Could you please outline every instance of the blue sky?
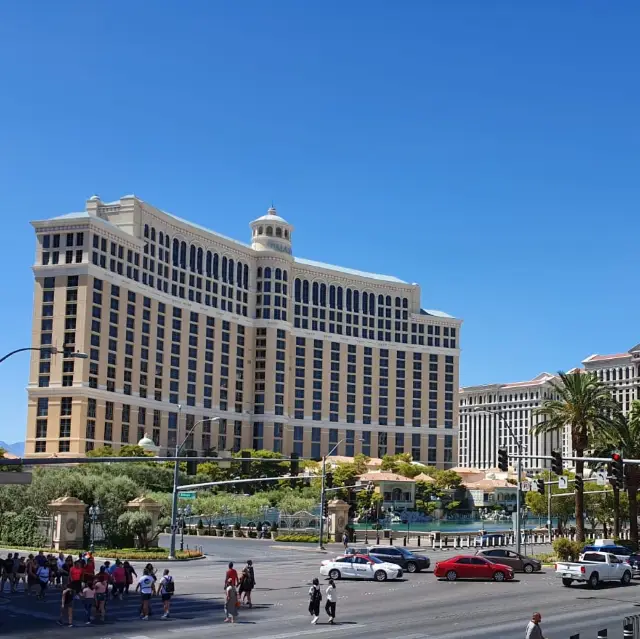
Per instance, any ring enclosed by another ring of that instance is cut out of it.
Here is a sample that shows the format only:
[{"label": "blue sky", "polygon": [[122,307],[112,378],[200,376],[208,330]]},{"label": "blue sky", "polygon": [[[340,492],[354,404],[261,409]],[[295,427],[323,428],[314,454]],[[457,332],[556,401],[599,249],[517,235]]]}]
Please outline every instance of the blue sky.
[{"label": "blue sky", "polygon": [[[529,379],[543,370],[569,369],[593,352],[620,352],[640,341],[637,325],[640,303],[636,294],[640,187],[640,86],[637,80],[639,4],[630,2],[436,2],[324,1],[54,2],[13,0],[0,7],[0,58],[3,66],[0,105],[0,208],[5,235],[0,258],[5,304],[0,317],[0,346],[3,351],[30,344],[34,237],[29,221],[81,209],[94,192],[109,201],[131,192],[160,207],[241,240],[249,239],[248,223],[274,200],[279,212],[296,226],[294,252],[304,257],[397,276],[422,284],[423,307],[442,309],[463,319],[461,377],[463,385]],[[1,440],[23,439],[29,356],[19,355],[0,365]]]}]

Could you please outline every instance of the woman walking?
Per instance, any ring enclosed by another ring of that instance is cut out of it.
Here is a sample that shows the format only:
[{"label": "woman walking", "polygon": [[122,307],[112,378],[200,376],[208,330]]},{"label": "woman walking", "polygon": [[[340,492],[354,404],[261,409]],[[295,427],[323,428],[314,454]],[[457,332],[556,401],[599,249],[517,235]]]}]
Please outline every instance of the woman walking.
[{"label": "woman walking", "polygon": [[326,594],[327,600],[325,606],[325,610],[329,618],[329,623],[333,625],[335,621],[336,609],[337,597],[337,593],[335,583],[333,579],[329,579],[329,584],[326,590]]},{"label": "woman walking", "polygon": [[311,624],[315,625],[318,621],[320,610],[320,605],[322,597],[318,578],[314,578],[311,586],[309,590],[309,611],[312,616]]},{"label": "woman walking", "polygon": [[92,621],[92,615],[95,603],[95,593],[92,582],[88,582],[85,587],[82,591],[83,602],[86,616],[86,625],[91,625]]},{"label": "woman walking", "polygon": [[237,592],[233,580],[229,578],[225,589],[226,593],[225,606],[225,623],[235,623],[235,620],[238,615],[238,601]]},{"label": "woman walking", "polygon": [[133,582],[134,576],[137,580],[137,574],[134,569],[128,561],[125,561],[123,565],[126,575],[126,583],[124,591],[128,596],[129,590]]},{"label": "woman walking", "polygon": [[171,598],[175,591],[175,585],[172,577],[169,573],[169,569],[164,569],[163,576],[160,581],[159,590],[163,604],[163,613],[162,618],[167,619],[170,615]]}]

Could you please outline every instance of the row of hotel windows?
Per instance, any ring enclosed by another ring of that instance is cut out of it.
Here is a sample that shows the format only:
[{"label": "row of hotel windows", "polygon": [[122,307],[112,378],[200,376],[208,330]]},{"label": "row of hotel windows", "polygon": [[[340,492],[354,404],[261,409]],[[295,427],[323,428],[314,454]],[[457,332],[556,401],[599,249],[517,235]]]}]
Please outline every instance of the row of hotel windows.
[{"label": "row of hotel windows", "polygon": [[625,367],[623,368],[617,368],[595,371],[596,376],[602,381],[616,381],[629,380],[635,375],[640,373],[636,373],[634,367]]},{"label": "row of hotel windows", "polygon": [[257,289],[256,302],[256,318],[261,319],[270,319],[287,321],[288,276],[287,271],[279,268],[272,269],[269,267],[258,267],[257,272],[257,280],[256,285]]},{"label": "row of hotel windows", "polygon": [[[67,248],[64,252],[64,264],[78,263],[82,263],[83,259],[84,233],[79,231],[78,233],[73,233],[46,235],[41,236],[42,251],[42,264],[45,265],[51,264],[55,265],[60,263],[61,253],[60,248]],[[63,247],[62,243],[62,239],[67,239]]]},{"label": "row of hotel windows", "polygon": [[[140,254],[130,249],[126,250],[126,264],[125,260],[125,248],[121,245],[94,234],[93,241],[92,264],[126,277],[142,284],[179,298],[185,299],[247,317],[248,307],[249,270],[247,265],[225,257],[221,259],[222,269],[218,268],[219,256],[215,253],[209,261],[210,251],[207,256],[207,277],[203,279],[201,269],[198,265],[199,255],[196,250],[193,272],[187,272],[186,262],[180,257],[182,248],[178,247],[178,263],[171,270],[163,261],[169,263],[169,251],[159,247],[156,261],[155,245],[145,244],[145,253],[149,252],[151,256],[144,254],[142,264],[142,274],[140,278]],[[110,257],[108,252],[110,245]]]},{"label": "row of hotel windows", "polygon": [[[460,406],[471,405],[475,405],[488,404],[498,402],[508,402],[534,400],[541,398],[541,394],[539,391],[533,392],[520,393],[505,395],[493,395],[489,394],[488,396],[469,396],[460,399]],[[549,399],[556,398],[552,392],[542,391],[542,399]]]}]

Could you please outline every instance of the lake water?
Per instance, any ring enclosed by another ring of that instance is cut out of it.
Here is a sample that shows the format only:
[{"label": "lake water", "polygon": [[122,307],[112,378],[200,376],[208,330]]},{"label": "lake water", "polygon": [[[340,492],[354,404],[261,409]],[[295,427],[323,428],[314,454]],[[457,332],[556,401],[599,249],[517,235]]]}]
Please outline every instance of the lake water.
[{"label": "lake water", "polygon": [[[490,532],[495,531],[508,531],[512,530],[512,521],[492,522],[484,522],[477,520],[476,521],[464,522],[434,521],[423,523],[414,523],[410,524],[409,531],[418,532],[429,532],[434,531],[454,533],[476,533],[482,530]],[[528,530],[542,526],[546,526],[546,520],[535,518],[522,523],[522,530]],[[407,532],[407,524],[391,524],[391,530],[402,532]],[[357,530],[365,530],[366,526],[363,524],[357,524],[353,526]],[[372,530],[371,525],[367,529]],[[556,523],[554,520],[553,524],[555,527]]]}]

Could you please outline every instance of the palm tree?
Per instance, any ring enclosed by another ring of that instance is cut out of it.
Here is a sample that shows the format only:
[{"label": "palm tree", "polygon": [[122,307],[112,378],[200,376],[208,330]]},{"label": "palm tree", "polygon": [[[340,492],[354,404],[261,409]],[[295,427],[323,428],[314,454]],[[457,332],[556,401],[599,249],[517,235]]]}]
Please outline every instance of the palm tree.
[{"label": "palm tree", "polygon": [[[627,415],[623,413],[619,406],[608,429],[598,433],[596,440],[601,443],[603,448],[608,449],[609,453],[619,452],[623,458],[636,459],[640,458],[640,401],[636,400],[632,404],[631,409]],[[640,470],[637,465],[628,464],[625,468],[625,472],[628,495],[628,510],[630,525],[630,540],[637,548],[638,542],[638,512],[637,495],[640,482]]]},{"label": "palm tree", "polygon": [[[605,431],[611,426],[612,416],[618,412],[619,408],[616,402],[612,399],[608,389],[595,375],[576,371],[568,373],[558,372],[559,382],[551,382],[552,392],[558,397],[544,400],[542,405],[534,413],[542,418],[542,422],[535,426],[533,430],[534,434],[539,434],[563,430],[569,426],[575,457],[583,457],[594,434]],[[575,512],[577,541],[584,541],[584,500],[583,489],[575,492]],[[575,465],[577,475],[583,475],[584,461],[578,460]]]}]

